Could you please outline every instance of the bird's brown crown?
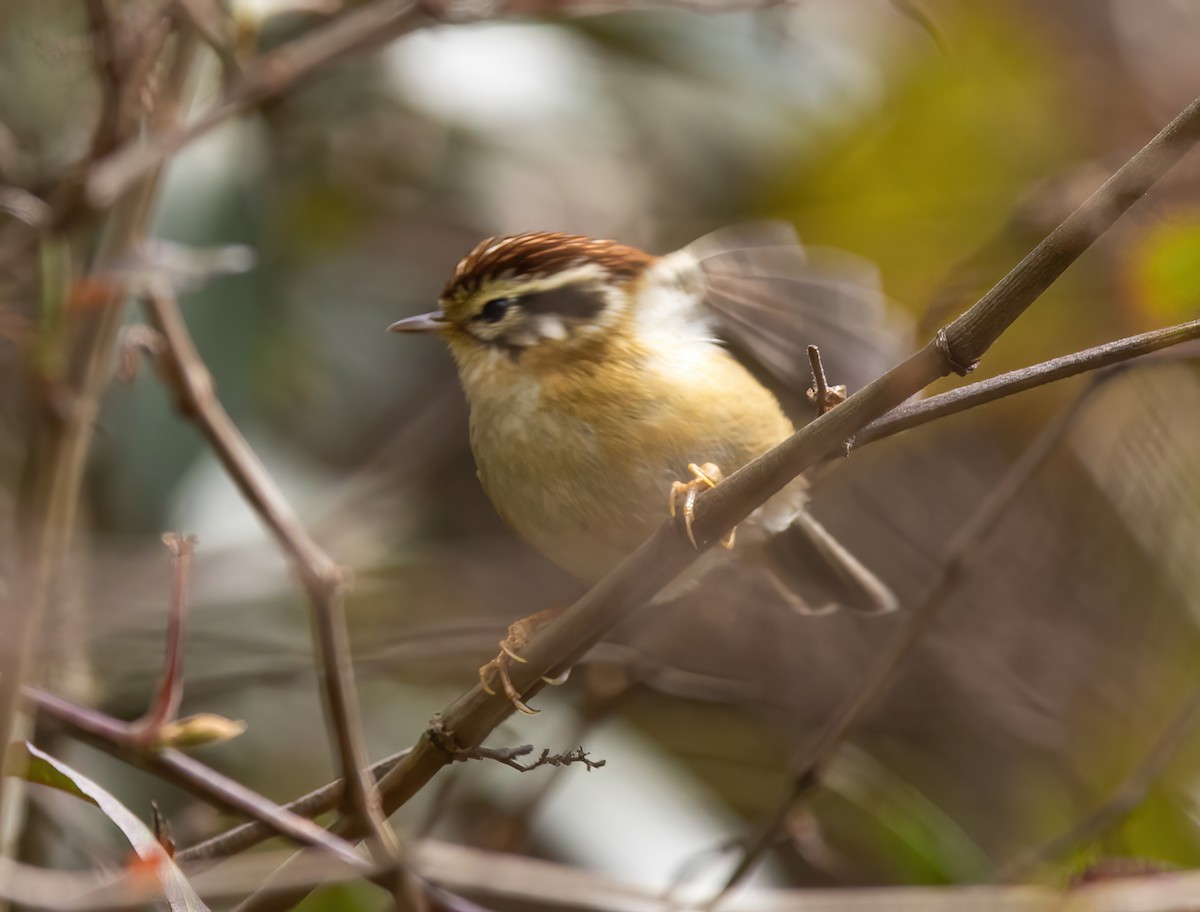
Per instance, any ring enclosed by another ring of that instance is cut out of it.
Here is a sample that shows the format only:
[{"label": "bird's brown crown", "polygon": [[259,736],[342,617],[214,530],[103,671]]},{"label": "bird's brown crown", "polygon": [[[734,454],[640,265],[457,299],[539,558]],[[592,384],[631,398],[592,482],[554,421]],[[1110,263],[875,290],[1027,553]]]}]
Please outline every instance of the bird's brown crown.
[{"label": "bird's brown crown", "polygon": [[554,275],[569,269],[595,264],[607,272],[611,280],[624,281],[639,275],[655,258],[641,250],[613,241],[545,231],[488,238],[461,260],[443,292],[443,300],[451,300],[471,295],[488,282],[524,277],[535,279]]}]

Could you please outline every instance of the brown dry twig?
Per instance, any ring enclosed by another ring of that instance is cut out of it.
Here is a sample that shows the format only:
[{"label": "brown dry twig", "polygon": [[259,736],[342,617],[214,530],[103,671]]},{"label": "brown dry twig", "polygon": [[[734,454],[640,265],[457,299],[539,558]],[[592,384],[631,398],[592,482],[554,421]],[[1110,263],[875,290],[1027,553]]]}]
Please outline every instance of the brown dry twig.
[{"label": "brown dry twig", "polygon": [[[215,859],[236,854],[259,844],[275,835],[274,831],[263,823],[255,822],[243,824],[179,852],[177,857],[182,861],[198,861]],[[344,791],[344,780],[338,779],[284,805],[283,809],[305,817],[311,818],[335,809],[341,802]],[[391,770],[409,754],[411,749],[405,749],[376,762],[369,770],[376,781]]]},{"label": "brown dry twig", "polygon": [[351,55],[386,43],[429,19],[420,5],[412,0],[378,0],[372,3],[353,9],[276,50],[260,56],[245,68],[221,101],[190,123],[158,132],[124,146],[98,162],[90,171],[85,184],[85,195],[91,207],[102,208],[120,196],[133,182],[221,124],[256,108],[290,90],[304,78]]},{"label": "brown dry twig", "polygon": [[176,749],[148,749],[137,743],[128,724],[93,709],[77,705],[40,689],[26,686],[21,693],[25,700],[64,727],[74,736],[121,760],[146,771],[189,792],[204,801],[226,811],[258,821],[272,835],[280,835],[302,845],[310,845],[324,850],[362,870],[364,861],[349,844],[303,817],[281,808],[262,796]]},{"label": "brown dry twig", "polygon": [[163,726],[175,719],[183,697],[183,646],[186,628],[187,595],[188,579],[196,538],[175,533],[166,533],[161,537],[171,553],[172,572],[171,593],[168,610],[167,638],[162,673],[151,705],[146,714],[132,726],[135,740],[144,745],[150,745],[156,741]]}]

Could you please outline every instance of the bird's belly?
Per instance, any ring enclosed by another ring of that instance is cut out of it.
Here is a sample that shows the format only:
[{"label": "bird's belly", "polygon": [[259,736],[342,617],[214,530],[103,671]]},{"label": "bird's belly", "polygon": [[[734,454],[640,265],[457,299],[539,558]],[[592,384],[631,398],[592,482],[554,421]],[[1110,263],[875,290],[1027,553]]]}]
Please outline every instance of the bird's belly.
[{"label": "bird's belly", "polygon": [[517,421],[472,419],[472,446],[481,482],[501,517],[516,531],[552,561],[587,582],[597,580],[646,538],[667,514],[667,496],[673,476],[668,467],[649,464],[645,459],[605,438],[595,427],[567,416],[536,413]]},{"label": "bird's belly", "polygon": [[691,479],[687,464],[713,462],[728,474],[746,463],[767,446],[751,449],[704,432],[713,425],[675,426],[671,434],[648,433],[635,416],[611,429],[553,409],[532,408],[518,412],[503,410],[494,414],[472,414],[471,441],[481,483],[504,521],[552,561],[585,581],[597,581],[640,544],[667,518],[672,481]]}]

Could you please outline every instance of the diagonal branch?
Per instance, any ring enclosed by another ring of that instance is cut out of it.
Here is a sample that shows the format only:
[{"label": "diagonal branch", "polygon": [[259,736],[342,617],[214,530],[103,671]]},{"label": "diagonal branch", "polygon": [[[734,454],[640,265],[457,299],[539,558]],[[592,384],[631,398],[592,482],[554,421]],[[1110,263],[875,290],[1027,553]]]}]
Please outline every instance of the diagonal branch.
[{"label": "diagonal branch", "polygon": [[21,689],[23,698],[68,730],[71,734],[101,750],[144,770],[226,811],[252,819],[270,835],[281,835],[300,844],[323,849],[359,870],[370,868],[348,843],[299,814],[275,804],[260,794],[225,776],[176,749],[149,750],[138,743],[128,724],[92,709],[77,705],[40,689],[28,686]]},{"label": "diagonal branch", "polygon": [[328,720],[335,743],[342,778],[348,783],[345,793],[346,809],[375,837],[376,847],[392,855],[396,841],[380,811],[377,795],[366,771],[367,759],[353,675],[348,662],[349,648],[344,609],[344,581],[342,571],[309,535],[274,480],[216,398],[212,378],[197,351],[174,299],[162,291],[147,295],[143,303],[147,319],[164,338],[165,348],[156,363],[161,377],[175,397],[177,409],[197,425],[251,507],[258,513],[290,560],[310,599]]},{"label": "diagonal branch", "polygon": [[[176,858],[181,862],[212,860],[236,854],[259,844],[275,834],[265,822],[255,822],[240,825],[177,853]],[[308,818],[312,818],[336,809],[341,802],[344,792],[344,780],[338,779],[283,805],[283,809]],[[381,778],[407,756],[411,749],[405,749],[378,761],[370,767],[370,772],[375,779]]]},{"label": "diagonal branch", "polygon": [[[989,347],[1114,221],[1146,192],[1200,137],[1200,99],[1196,99],[1046,238],[979,301],[917,353],[697,499],[693,532],[706,548],[802,472],[843,445],[846,440],[951,370],[964,373],[972,369]],[[668,520],[644,543],[535,638],[521,654],[526,661],[511,669],[512,682],[526,700],[543,687],[542,677],[554,677],[580,659],[599,639],[679,575],[700,555]],[[490,697],[477,685],[446,708],[440,721],[460,749],[474,748],[515,709],[507,699]],[[455,756],[426,731],[404,762],[379,782],[384,808],[390,814],[417,792]],[[252,896],[241,908],[242,912],[281,908],[296,900],[295,894]],[[350,820],[339,820],[334,830],[348,836],[361,835]]]},{"label": "diagonal branch", "polygon": [[1141,761],[1119,785],[1109,800],[1054,838],[1017,856],[1000,868],[992,878],[996,882],[1016,882],[1041,866],[1047,864],[1096,839],[1117,825],[1143,801],[1154,782],[1159,778],[1182,745],[1195,734],[1200,722],[1200,691],[1194,691],[1177,712]]}]

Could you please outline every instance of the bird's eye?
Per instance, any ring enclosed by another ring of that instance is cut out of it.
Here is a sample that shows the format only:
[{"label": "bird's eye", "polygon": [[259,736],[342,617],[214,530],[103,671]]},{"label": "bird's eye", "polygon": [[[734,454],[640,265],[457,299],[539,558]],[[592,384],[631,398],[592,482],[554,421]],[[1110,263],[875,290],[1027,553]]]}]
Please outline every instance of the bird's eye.
[{"label": "bird's eye", "polygon": [[476,318],[488,323],[495,323],[500,321],[514,302],[512,298],[498,298],[487,301]]}]

